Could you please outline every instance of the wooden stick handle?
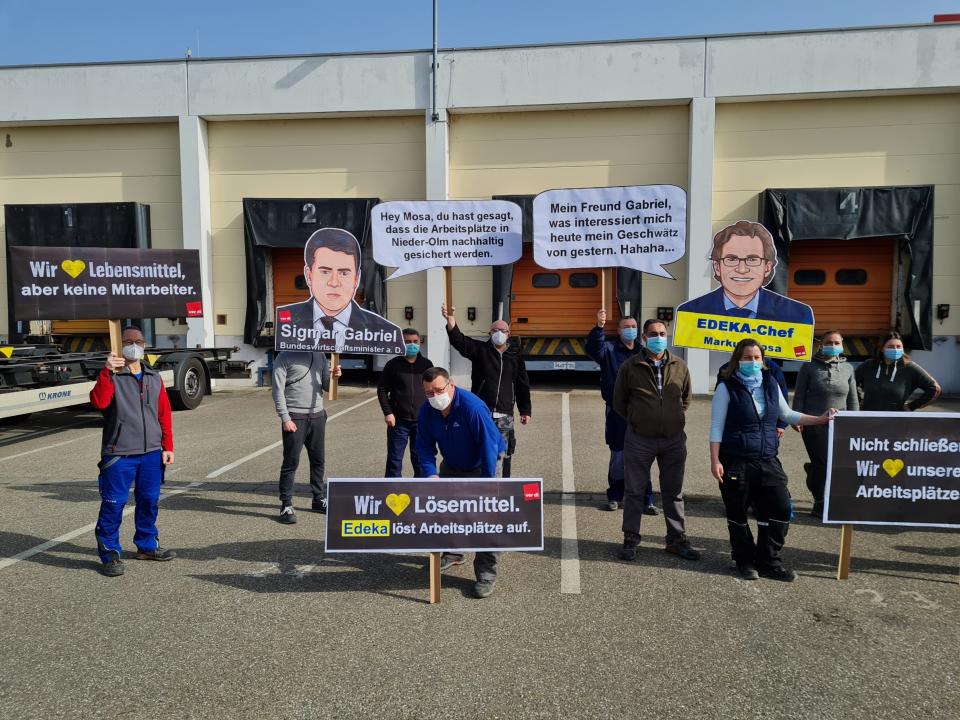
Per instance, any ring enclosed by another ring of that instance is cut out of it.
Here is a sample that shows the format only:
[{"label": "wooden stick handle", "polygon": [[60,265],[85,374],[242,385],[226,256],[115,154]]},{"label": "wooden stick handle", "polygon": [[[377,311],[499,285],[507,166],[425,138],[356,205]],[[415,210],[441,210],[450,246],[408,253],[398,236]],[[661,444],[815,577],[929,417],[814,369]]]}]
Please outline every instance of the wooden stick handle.
[{"label": "wooden stick handle", "polygon": [[837,580],[846,580],[849,575],[852,545],[853,527],[849,524],[843,524],[841,527],[841,544],[837,575]]},{"label": "wooden stick handle", "polygon": [[612,273],[610,268],[603,268],[601,272],[601,309],[606,313],[608,309],[608,294],[612,281]]},{"label": "wooden stick handle", "polygon": [[338,378],[335,373],[340,366],[340,353],[334,352],[331,356],[331,373],[328,394],[328,399],[332,401],[337,399],[338,395]]},{"label": "wooden stick handle", "polygon": [[436,604],[441,602],[441,575],[440,571],[441,557],[441,553],[437,552],[431,552],[429,558],[430,589],[429,604]]},{"label": "wooden stick handle", "polygon": [[[118,357],[122,357],[122,337],[121,320],[109,320],[108,323],[109,327],[110,347],[110,352]],[[118,370],[114,369],[114,373],[118,372]]]},{"label": "wooden stick handle", "polygon": [[453,306],[453,285],[452,268],[447,266],[442,269],[444,270],[445,284],[445,304],[448,310]]}]

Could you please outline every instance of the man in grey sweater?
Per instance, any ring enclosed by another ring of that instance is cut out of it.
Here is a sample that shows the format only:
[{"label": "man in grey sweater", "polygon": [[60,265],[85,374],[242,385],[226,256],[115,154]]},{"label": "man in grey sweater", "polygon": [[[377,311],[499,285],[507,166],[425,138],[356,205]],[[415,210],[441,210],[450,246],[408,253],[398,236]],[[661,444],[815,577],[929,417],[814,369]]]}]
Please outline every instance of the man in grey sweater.
[{"label": "man in grey sweater", "polygon": [[[310,483],[313,496],[312,511],[326,513],[325,454],[325,434],[326,414],[323,403],[323,392],[328,389],[331,371],[326,356],[319,352],[300,352],[284,351],[275,355],[272,376],[272,395],[282,427],[283,458],[279,480],[279,492],[281,504],[279,522],[286,524],[296,523],[297,519],[292,503],[295,476],[302,450],[306,447],[310,465]],[[335,374],[338,378],[342,372],[338,365]]]}]

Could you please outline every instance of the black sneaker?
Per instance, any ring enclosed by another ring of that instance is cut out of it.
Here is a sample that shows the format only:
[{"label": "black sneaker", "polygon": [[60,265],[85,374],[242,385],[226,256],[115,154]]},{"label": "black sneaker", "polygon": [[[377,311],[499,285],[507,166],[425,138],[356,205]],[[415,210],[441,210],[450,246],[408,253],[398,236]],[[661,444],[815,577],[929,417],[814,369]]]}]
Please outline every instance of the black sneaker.
[{"label": "black sneaker", "polygon": [[669,542],[665,547],[665,551],[669,553],[674,554],[688,561],[698,561],[701,557],[700,551],[693,549],[686,537]]},{"label": "black sneaker", "polygon": [[311,508],[313,512],[323,514],[327,514],[327,502],[324,498],[320,500],[313,500]]},{"label": "black sneaker", "polygon": [[618,501],[614,501],[610,500],[612,501],[607,501],[601,505],[601,509],[607,511],[615,511],[618,509],[619,505]]},{"label": "black sneaker", "polygon": [[464,555],[448,554],[444,553],[441,557],[440,566],[440,571],[444,572],[456,566],[465,564],[466,560]]},{"label": "black sneaker", "polygon": [[123,575],[125,569],[122,561],[117,557],[101,564],[100,571],[104,576],[111,577],[117,577]]},{"label": "black sneaker", "polygon": [[736,573],[741,579],[750,581],[759,579],[759,574],[754,566],[744,563],[736,563]]},{"label": "black sneaker", "polygon": [[135,557],[139,560],[169,561],[175,558],[176,554],[174,551],[166,549],[162,549],[158,547],[154,550],[145,551],[143,550],[138,550]]},{"label": "black sneaker", "polygon": [[638,551],[638,544],[633,542],[625,541],[622,547],[618,551],[618,557],[622,560],[631,562],[636,560]]},{"label": "black sneaker", "polygon": [[797,576],[793,570],[780,565],[767,568],[762,568],[758,570],[759,575],[765,578],[772,579],[784,582],[793,582]]},{"label": "black sneaker", "polygon": [[474,585],[473,591],[476,598],[480,599],[488,597],[494,592],[495,580],[489,579],[484,579],[482,580],[478,580]]},{"label": "black sneaker", "polygon": [[655,505],[651,504],[644,508],[643,514],[651,516],[655,516],[659,515],[659,511]]},{"label": "black sneaker", "polygon": [[277,519],[281,524],[297,524],[297,517],[294,509],[292,505],[286,505],[281,508],[280,514]]}]

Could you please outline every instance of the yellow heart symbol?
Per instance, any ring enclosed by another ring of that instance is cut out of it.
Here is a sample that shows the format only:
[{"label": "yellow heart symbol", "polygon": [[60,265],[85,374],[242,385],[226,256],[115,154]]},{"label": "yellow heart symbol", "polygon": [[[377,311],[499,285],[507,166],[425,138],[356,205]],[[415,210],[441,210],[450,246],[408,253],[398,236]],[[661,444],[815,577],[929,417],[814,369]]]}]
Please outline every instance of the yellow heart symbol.
[{"label": "yellow heart symbol", "polygon": [[895,477],[904,467],[904,462],[900,459],[885,459],[882,464],[883,468],[891,478]]},{"label": "yellow heart symbol", "polygon": [[397,494],[391,493],[386,498],[386,503],[389,509],[394,512],[395,515],[399,516],[409,505],[411,501],[410,497],[407,493]]},{"label": "yellow heart symbol", "polygon": [[75,280],[85,269],[87,264],[82,260],[66,260],[61,263],[62,269]]}]

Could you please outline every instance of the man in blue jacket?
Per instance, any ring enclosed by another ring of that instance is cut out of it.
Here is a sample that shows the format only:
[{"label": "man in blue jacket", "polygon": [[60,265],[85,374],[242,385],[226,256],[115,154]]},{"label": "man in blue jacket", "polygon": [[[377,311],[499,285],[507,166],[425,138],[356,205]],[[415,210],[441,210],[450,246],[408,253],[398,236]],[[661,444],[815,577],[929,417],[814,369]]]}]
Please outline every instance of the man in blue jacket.
[{"label": "man in blue jacket", "polygon": [[[610,450],[607,479],[608,483],[607,500],[601,507],[612,512],[623,505],[624,495],[625,473],[623,456],[626,421],[612,409],[613,390],[620,367],[625,360],[641,351],[640,345],[636,342],[638,331],[637,321],[631,317],[620,318],[617,339],[607,339],[603,333],[607,317],[606,310],[602,309],[597,312],[597,323],[590,331],[586,339],[586,354],[600,366],[601,395],[606,404],[605,411],[605,440]],[[646,490],[644,514],[658,515],[652,484]]]},{"label": "man in blue jacket", "polygon": [[[444,367],[431,367],[423,373],[423,387],[427,402],[422,405],[417,418],[418,433],[416,440],[423,475],[427,477],[442,477],[461,478],[465,477],[488,478],[496,477],[498,460],[506,450],[506,444],[485,403],[476,395],[455,386]],[[492,594],[496,578],[499,553],[479,552],[475,554],[474,567],[477,580],[474,586],[474,595],[480,599]],[[461,553],[444,553],[441,559],[441,571],[465,563],[465,556]],[[443,457],[438,468],[436,455],[438,447]]]}]

